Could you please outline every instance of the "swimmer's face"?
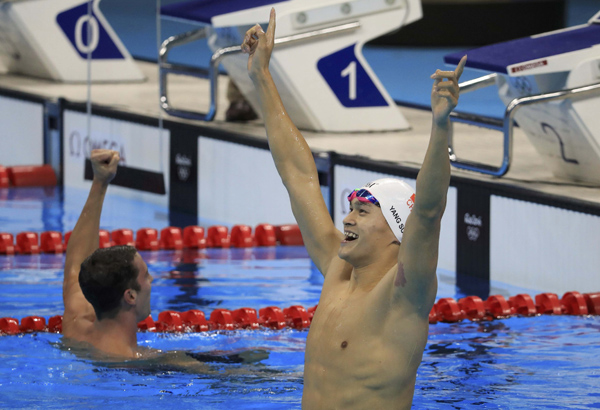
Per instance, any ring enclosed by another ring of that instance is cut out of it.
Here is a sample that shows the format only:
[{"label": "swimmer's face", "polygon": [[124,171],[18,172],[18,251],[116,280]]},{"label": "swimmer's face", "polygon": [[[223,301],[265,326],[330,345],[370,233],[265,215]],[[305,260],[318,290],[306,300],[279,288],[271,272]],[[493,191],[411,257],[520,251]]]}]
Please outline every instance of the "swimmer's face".
[{"label": "swimmer's face", "polygon": [[137,293],[136,308],[137,320],[140,321],[146,319],[150,314],[150,297],[153,277],[149,273],[148,268],[142,257],[137,252],[132,262],[138,271],[137,281],[141,289]]},{"label": "swimmer's face", "polygon": [[355,267],[365,266],[371,263],[374,259],[379,257],[382,250],[386,247],[398,242],[386,221],[380,208],[372,203],[361,202],[354,198],[350,204],[350,212],[344,219],[344,231],[345,237],[341,244],[338,255],[342,259],[350,263]]}]

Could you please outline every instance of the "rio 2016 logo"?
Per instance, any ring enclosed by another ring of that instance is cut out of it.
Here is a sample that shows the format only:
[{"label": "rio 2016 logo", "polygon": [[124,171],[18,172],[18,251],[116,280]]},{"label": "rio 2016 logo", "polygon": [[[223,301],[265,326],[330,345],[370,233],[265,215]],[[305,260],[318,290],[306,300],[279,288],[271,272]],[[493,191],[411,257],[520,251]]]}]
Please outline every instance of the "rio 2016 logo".
[{"label": "rio 2016 logo", "polygon": [[88,14],[88,1],[80,5],[59,13],[56,18],[57,23],[69,40],[81,58],[86,59],[90,53],[92,59],[124,59],[124,57],[94,11]]}]

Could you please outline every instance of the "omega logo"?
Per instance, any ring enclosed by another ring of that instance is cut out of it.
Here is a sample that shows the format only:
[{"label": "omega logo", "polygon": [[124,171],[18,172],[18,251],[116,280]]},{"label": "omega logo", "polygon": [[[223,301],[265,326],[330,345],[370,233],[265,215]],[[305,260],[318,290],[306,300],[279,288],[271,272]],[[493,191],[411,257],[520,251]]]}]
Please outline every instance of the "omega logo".
[{"label": "omega logo", "polygon": [[120,155],[120,165],[126,165],[126,158],[125,147],[117,141],[109,139],[94,139],[87,136],[82,140],[81,136],[78,131],[73,131],[69,137],[69,152],[71,157],[77,158],[83,155],[86,158],[90,158],[92,149],[108,149],[118,151]]}]

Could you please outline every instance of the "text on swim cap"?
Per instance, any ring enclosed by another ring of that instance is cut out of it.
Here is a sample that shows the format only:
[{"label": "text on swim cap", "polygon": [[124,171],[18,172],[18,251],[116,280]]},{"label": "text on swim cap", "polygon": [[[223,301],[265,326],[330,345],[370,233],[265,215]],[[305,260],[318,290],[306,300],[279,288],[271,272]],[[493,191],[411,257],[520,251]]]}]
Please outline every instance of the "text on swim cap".
[{"label": "text on swim cap", "polygon": [[403,233],[405,224],[401,223],[402,219],[394,207],[395,206],[391,206],[390,211],[395,220],[398,225],[399,229],[400,229],[401,233]]},{"label": "text on swim cap", "polygon": [[409,199],[407,201],[407,205],[410,211],[411,209],[411,212],[414,205],[415,199],[415,194],[413,193]]}]

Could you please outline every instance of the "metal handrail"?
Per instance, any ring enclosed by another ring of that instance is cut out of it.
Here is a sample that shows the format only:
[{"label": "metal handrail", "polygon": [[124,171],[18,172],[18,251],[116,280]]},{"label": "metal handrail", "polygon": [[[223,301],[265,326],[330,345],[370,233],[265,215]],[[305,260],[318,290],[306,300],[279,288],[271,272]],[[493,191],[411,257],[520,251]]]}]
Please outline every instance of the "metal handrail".
[{"label": "metal handrail", "polygon": [[[218,67],[223,58],[234,54],[238,54],[242,52],[241,46],[234,46],[218,49],[211,57],[207,75],[206,71],[181,65],[167,63],[168,52],[174,47],[179,46],[206,37],[206,30],[203,28],[171,37],[163,42],[159,55],[160,77],[160,105],[163,110],[171,115],[182,118],[205,121],[211,121],[215,118],[218,102]],[[208,76],[210,84],[210,105],[207,113],[173,108],[168,99],[167,86],[167,74],[176,74],[204,78]],[[340,25],[288,36],[275,39],[275,45],[281,46],[322,37],[340,34],[360,28],[360,22],[355,21]]]},{"label": "metal handrail", "polygon": [[[455,154],[453,146],[452,133],[450,135],[448,148],[451,164],[457,168],[481,173],[497,177],[501,177],[509,171],[512,160],[514,117],[518,109],[524,106],[543,103],[571,98],[583,98],[592,95],[596,93],[600,94],[600,83],[595,83],[585,86],[553,92],[517,98],[513,99],[507,106],[504,115],[502,126],[479,121],[479,117],[468,119],[451,116],[452,120],[469,124],[498,130],[503,132],[503,155],[502,164],[498,167],[483,163],[472,161],[459,159]],[[460,84],[461,88],[462,94],[462,84]]]}]

